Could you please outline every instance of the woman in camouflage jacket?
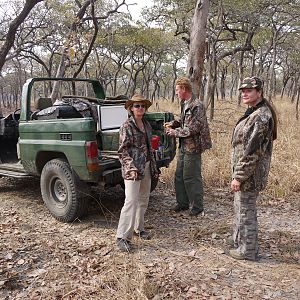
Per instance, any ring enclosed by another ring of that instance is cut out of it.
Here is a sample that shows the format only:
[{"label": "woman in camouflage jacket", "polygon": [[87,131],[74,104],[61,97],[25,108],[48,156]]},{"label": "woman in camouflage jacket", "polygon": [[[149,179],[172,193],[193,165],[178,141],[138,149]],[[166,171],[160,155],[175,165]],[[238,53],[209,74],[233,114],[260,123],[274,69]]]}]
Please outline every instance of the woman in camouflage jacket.
[{"label": "woman in camouflage jacket", "polygon": [[151,145],[151,126],[144,118],[144,114],[151,104],[151,102],[140,95],[134,95],[131,100],[126,101],[125,107],[131,115],[120,128],[119,156],[122,168],[122,175],[124,179],[125,187],[125,202],[121,212],[120,218],[117,231],[117,245],[121,251],[130,251],[130,243],[134,232],[142,239],[149,239],[149,235],[144,229],[144,216],[148,205],[151,186],[151,178],[158,177],[158,172]]},{"label": "woman in camouflage jacket", "polygon": [[268,102],[262,96],[262,81],[256,77],[245,78],[241,86],[243,103],[249,106],[243,117],[239,119],[234,130],[232,138],[232,175],[231,190],[235,192],[234,199],[235,219],[233,233],[233,243],[236,249],[232,249],[229,253],[233,258],[240,259],[257,260],[258,256],[258,244],[257,237],[258,231],[256,205],[256,201],[260,191],[264,189],[266,185],[270,166],[273,145],[273,141],[276,137],[277,131],[276,115],[275,112]]}]

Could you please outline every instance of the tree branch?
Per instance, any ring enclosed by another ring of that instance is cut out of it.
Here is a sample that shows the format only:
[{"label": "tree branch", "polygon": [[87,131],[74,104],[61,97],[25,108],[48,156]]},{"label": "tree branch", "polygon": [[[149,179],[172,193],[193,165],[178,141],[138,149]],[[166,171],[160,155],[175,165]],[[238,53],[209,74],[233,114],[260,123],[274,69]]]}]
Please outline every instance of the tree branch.
[{"label": "tree branch", "polygon": [[26,0],[25,4],[22,10],[18,16],[12,21],[9,27],[8,32],[6,36],[5,41],[3,45],[0,50],[0,73],[5,62],[7,55],[14,43],[16,33],[19,27],[24,21],[31,11],[36,4],[43,1],[44,0]]}]

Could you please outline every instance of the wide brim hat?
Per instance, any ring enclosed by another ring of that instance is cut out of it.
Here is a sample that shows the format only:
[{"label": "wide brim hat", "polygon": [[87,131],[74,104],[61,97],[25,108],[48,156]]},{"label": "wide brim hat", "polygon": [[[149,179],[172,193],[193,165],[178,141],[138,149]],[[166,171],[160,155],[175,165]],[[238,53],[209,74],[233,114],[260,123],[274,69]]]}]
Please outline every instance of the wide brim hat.
[{"label": "wide brim hat", "polygon": [[261,90],[263,86],[263,82],[260,78],[256,77],[248,77],[244,79],[240,87],[239,86],[239,90],[244,89],[251,89],[255,88],[256,89]]},{"label": "wide brim hat", "polygon": [[125,105],[125,109],[127,109],[133,105],[133,103],[143,103],[146,107],[147,110],[152,104],[151,101],[145,98],[144,96],[136,94],[137,95],[135,95],[130,99],[126,101]]}]

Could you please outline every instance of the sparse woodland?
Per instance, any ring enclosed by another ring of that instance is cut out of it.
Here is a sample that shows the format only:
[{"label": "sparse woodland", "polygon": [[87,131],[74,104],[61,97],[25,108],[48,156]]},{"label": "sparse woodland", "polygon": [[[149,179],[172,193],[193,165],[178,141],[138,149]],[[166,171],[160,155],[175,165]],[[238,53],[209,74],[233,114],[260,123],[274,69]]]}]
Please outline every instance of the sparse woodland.
[{"label": "sparse woodland", "polygon": [[[249,75],[261,76],[265,82],[265,95],[268,99],[285,96],[291,100],[296,116],[299,100],[299,1],[250,1],[246,7],[243,1],[176,1],[155,0],[149,3],[149,8],[144,10],[142,18],[134,23],[131,19],[126,1],[59,1],[25,1],[36,3],[21,24],[16,28],[16,22],[24,5],[22,1],[2,1],[0,12],[0,38],[1,44],[0,59],[3,63],[0,83],[1,107],[12,106],[17,108],[20,95],[20,89],[27,77],[40,76],[92,77],[101,80],[108,95],[123,94],[131,95],[138,89],[150,99],[175,99],[173,85],[175,78],[186,73],[192,24],[197,24],[193,18],[196,6],[209,5],[209,11],[206,24],[205,53],[201,87],[202,96],[208,107],[210,119],[214,116],[215,101],[229,98],[239,103],[237,88],[242,78]],[[6,54],[9,42],[12,46]],[[124,13],[119,13],[121,8]]]},{"label": "sparse woodland", "polygon": [[[216,1],[164,0],[150,0],[140,20],[133,22],[126,0],[95,0],[79,1],[67,0],[13,1],[0,0],[0,110],[2,114],[20,107],[21,88],[28,77],[85,77],[98,78],[105,88],[107,95],[125,94],[130,97],[138,90],[154,102],[151,110],[179,112],[179,104],[174,93],[174,83],[177,76],[187,75],[193,19],[195,8],[208,4],[209,8],[206,23],[205,51],[198,93],[205,103],[213,140],[213,148],[204,154],[202,168],[206,194],[205,215],[196,219],[189,218],[187,214],[175,215],[171,212],[175,199],[173,182],[176,160],[166,169],[162,170],[159,186],[151,197],[147,221],[148,229],[154,233],[154,240],[139,243],[136,250],[131,256],[118,253],[114,246],[115,229],[123,199],[122,189],[96,192],[92,197],[89,217],[74,224],[62,224],[52,219],[43,206],[37,182],[22,182],[0,178],[0,299],[275,299],[299,299],[300,264],[300,165],[299,154],[300,136],[299,109],[300,87],[300,1],[257,1],[223,0]],[[259,206],[259,237],[262,259],[259,263],[236,262],[226,256],[226,239],[230,234],[233,213],[232,195],[229,191],[231,135],[235,122],[246,109],[241,103],[237,89],[242,79],[251,75],[264,79],[264,95],[276,108],[279,118],[278,137],[275,141],[268,186],[262,194]]]}]

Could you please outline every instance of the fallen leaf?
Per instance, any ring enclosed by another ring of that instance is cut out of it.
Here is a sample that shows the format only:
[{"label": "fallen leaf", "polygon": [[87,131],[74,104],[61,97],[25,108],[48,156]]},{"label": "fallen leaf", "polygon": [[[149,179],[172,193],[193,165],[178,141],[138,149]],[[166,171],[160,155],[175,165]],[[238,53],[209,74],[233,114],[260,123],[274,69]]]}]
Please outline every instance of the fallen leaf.
[{"label": "fallen leaf", "polygon": [[196,254],[196,250],[193,250],[188,253],[189,256],[193,256],[193,258]]},{"label": "fallen leaf", "polygon": [[13,256],[13,254],[12,253],[8,253],[5,257],[6,260],[11,260]]},{"label": "fallen leaf", "polygon": [[33,271],[28,274],[29,277],[37,277],[47,272],[45,269],[37,269]]},{"label": "fallen leaf", "polygon": [[24,259],[20,259],[17,263],[19,265],[21,265],[25,263],[25,260]]},{"label": "fallen leaf", "polygon": [[189,288],[188,292],[192,293],[196,293],[198,290],[199,289],[195,286],[194,286],[190,288]]},{"label": "fallen leaf", "polygon": [[0,281],[0,287],[5,285],[5,282],[7,281]]},{"label": "fallen leaf", "polygon": [[173,273],[175,269],[175,265],[172,261],[169,265],[169,270],[170,268],[171,273]]}]

